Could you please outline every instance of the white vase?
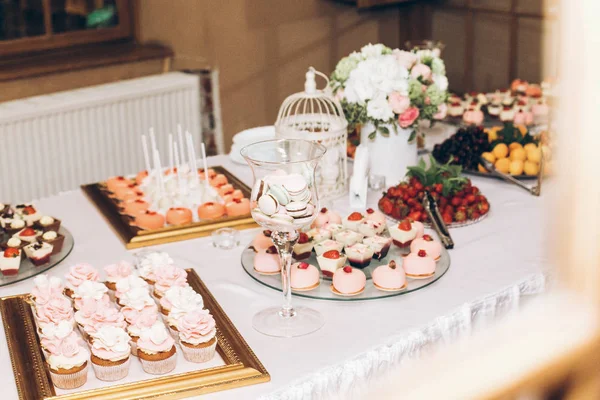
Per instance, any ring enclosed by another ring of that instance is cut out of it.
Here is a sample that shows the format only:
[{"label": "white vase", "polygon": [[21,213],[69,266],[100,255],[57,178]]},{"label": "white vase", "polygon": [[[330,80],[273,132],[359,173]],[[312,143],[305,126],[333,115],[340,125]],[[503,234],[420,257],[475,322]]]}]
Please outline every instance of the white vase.
[{"label": "white vase", "polygon": [[361,128],[361,144],[365,144],[368,148],[369,152],[370,175],[385,176],[387,187],[398,184],[405,176],[407,171],[407,167],[412,166],[417,164],[417,144],[415,139],[409,142],[408,141],[414,129],[405,129],[389,124],[381,125],[388,129],[389,135],[385,136],[377,132],[374,139],[369,139],[369,134],[373,132],[375,128],[371,122],[364,124]]}]

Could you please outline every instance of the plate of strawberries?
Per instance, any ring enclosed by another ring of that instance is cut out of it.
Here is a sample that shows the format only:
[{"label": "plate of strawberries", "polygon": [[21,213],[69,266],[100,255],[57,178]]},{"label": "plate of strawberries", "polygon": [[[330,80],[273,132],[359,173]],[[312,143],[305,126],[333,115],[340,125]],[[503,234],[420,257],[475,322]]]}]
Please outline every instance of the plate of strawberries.
[{"label": "plate of strawberries", "polygon": [[380,210],[389,217],[395,220],[401,220],[407,218],[429,224],[429,218],[422,204],[425,190],[429,191],[437,203],[440,212],[444,221],[448,227],[459,227],[469,225],[484,219],[488,215],[490,208],[489,200],[480,192],[478,187],[472,185],[471,180],[461,175],[462,167],[455,165],[438,163],[434,158],[430,157],[429,167],[422,158],[417,166],[409,167],[405,180],[397,185],[387,189],[378,203]]}]

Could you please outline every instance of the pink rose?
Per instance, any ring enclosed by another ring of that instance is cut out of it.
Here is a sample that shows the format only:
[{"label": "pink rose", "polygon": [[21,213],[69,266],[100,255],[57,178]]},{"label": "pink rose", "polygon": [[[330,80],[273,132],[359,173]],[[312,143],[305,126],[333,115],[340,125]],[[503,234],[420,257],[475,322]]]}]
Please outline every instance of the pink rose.
[{"label": "pink rose", "polygon": [[443,103],[438,106],[438,112],[432,117],[435,119],[440,120],[445,118],[447,114],[448,108],[446,103]]},{"label": "pink rose", "polygon": [[73,311],[70,300],[63,296],[52,298],[49,302],[42,306],[37,307],[37,313],[38,321],[42,323],[57,323],[64,320],[70,320],[73,316]]},{"label": "pink rose", "polygon": [[129,263],[125,261],[122,261],[118,263],[105,266],[104,269],[107,275],[107,280],[111,282],[115,282],[119,279],[128,277],[133,272],[133,266]]},{"label": "pink rose", "polygon": [[72,287],[76,287],[85,281],[95,281],[95,282],[99,280],[99,276],[98,272],[95,268],[90,265],[85,263],[81,263],[73,266],[70,269],[70,271],[66,278],[72,286]]},{"label": "pink rose", "polygon": [[410,73],[413,78],[417,78],[421,77],[425,80],[429,80],[431,77],[431,70],[427,65],[423,64],[416,64],[412,69]]},{"label": "pink rose", "polygon": [[149,310],[145,310],[138,314],[136,319],[134,320],[133,325],[138,328],[141,329],[150,327],[156,322],[158,318],[158,314],[154,311]]},{"label": "pink rose", "polygon": [[395,114],[402,114],[410,105],[410,99],[406,96],[401,95],[399,92],[393,92],[389,95],[388,100],[389,104]]},{"label": "pink rose", "polygon": [[399,64],[408,70],[410,70],[413,66],[418,60],[418,57],[413,53],[396,49],[391,54],[395,57]]},{"label": "pink rose", "polygon": [[210,335],[214,332],[216,324],[213,318],[207,310],[201,310],[192,312],[186,314],[178,320],[177,327],[180,333],[181,340],[187,341],[196,341],[202,337]]},{"label": "pink rose", "polygon": [[143,313],[154,313],[154,314],[158,313],[158,308],[155,304],[146,306],[141,310],[138,310],[132,307],[127,306],[122,308],[121,311],[124,317],[129,324],[133,324]]},{"label": "pink rose", "polygon": [[419,111],[417,107],[412,107],[410,108],[409,108],[403,113],[398,117],[398,121],[401,128],[406,128],[413,124],[416,119],[417,119],[419,115]]},{"label": "pink rose", "polygon": [[91,316],[87,324],[83,329],[89,334],[97,332],[100,327],[108,325],[125,329],[126,325],[125,320],[123,316],[120,312],[113,308],[100,308]]},{"label": "pink rose", "polygon": [[187,286],[187,273],[184,269],[177,267],[173,265],[164,265],[160,267],[155,271],[156,282],[155,283],[154,288],[156,292],[162,295],[170,288],[176,286]]},{"label": "pink rose", "polygon": [[62,341],[61,345],[59,350],[62,355],[69,358],[75,356],[79,351],[80,346],[79,345],[77,341],[73,338],[66,338],[66,339]]}]

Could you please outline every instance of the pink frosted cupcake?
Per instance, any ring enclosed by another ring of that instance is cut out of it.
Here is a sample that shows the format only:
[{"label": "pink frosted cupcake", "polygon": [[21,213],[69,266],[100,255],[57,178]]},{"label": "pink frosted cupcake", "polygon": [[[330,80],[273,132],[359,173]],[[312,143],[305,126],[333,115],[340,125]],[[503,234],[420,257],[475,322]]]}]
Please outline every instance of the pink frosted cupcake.
[{"label": "pink frosted cupcake", "polygon": [[208,310],[198,310],[185,315],[178,321],[179,337],[182,351],[185,359],[191,362],[199,363],[210,361],[214,356],[217,344],[216,331],[216,324],[214,319]]},{"label": "pink frosted cupcake", "polygon": [[149,284],[143,279],[136,275],[133,274],[128,277],[119,279],[116,283],[116,287],[115,296],[117,303],[121,306],[125,305],[121,300],[125,294],[134,289],[140,289],[140,293],[144,292],[149,293]]},{"label": "pink frosted cupcake", "polygon": [[89,264],[85,263],[80,263],[82,264],[77,264],[71,267],[69,272],[66,276],[67,283],[66,286],[65,293],[68,297],[72,297],[74,293],[76,288],[81,285],[85,281],[93,281],[95,282],[99,280],[99,273],[94,267]]},{"label": "pink frosted cupcake", "polygon": [[43,329],[40,330],[39,335],[42,349],[44,350],[46,358],[48,358],[50,354],[48,350],[49,347],[58,342],[61,342],[67,338],[75,339],[80,341],[79,338],[73,329],[73,324],[69,321],[65,320],[60,322],[56,324],[52,324],[52,323],[44,325]]},{"label": "pink frosted cupcake", "polygon": [[105,326],[112,326],[118,328],[125,329],[127,326],[124,315],[115,308],[111,306],[112,307],[100,307],[89,317],[87,322],[84,326],[84,331],[94,340],[98,332]]},{"label": "pink frosted cupcake", "polygon": [[121,310],[128,324],[132,324],[141,312],[151,312],[158,313],[158,308],[155,302],[145,290],[141,288],[135,288],[124,294],[121,299],[123,302],[124,306]]},{"label": "pink frosted cupcake", "polygon": [[147,330],[155,324],[158,320],[158,315],[156,311],[150,308],[148,308],[138,313],[133,314],[129,324],[127,328],[127,331],[131,339],[130,346],[131,344],[131,351],[132,355],[137,356],[137,343],[143,331]]},{"label": "pink frosted cupcake", "polygon": [[62,282],[59,278],[53,277],[49,277],[45,274],[36,276],[34,279],[34,287],[31,292],[32,297],[35,303],[36,307],[45,305],[51,298],[55,297],[62,296],[64,289]]},{"label": "pink frosted cupcake", "polygon": [[139,258],[139,262],[137,266],[139,274],[148,284],[152,285],[156,282],[155,271],[156,269],[164,265],[170,265],[174,264],[173,259],[165,252],[151,252],[145,254]]},{"label": "pink frosted cupcake", "polygon": [[110,299],[107,293],[108,289],[103,283],[92,281],[84,281],[82,284],[76,287],[72,296],[74,300],[74,305],[75,309],[79,310],[83,305],[84,301],[89,302],[94,301],[103,305],[106,306],[110,305]]},{"label": "pink frosted cupcake", "polygon": [[187,279],[187,273],[184,269],[171,265],[163,265],[155,270],[154,296],[159,299],[164,295],[166,291],[172,287],[183,287],[188,286]]},{"label": "pink frosted cupcake", "polygon": [[106,281],[105,283],[108,289],[115,291],[117,290],[116,285],[117,281],[121,279],[126,278],[130,276],[134,270],[133,265],[125,261],[120,261],[119,263],[113,264],[108,265],[103,268],[106,274]]},{"label": "pink frosted cupcake", "polygon": [[176,286],[168,289],[160,300],[160,310],[163,315],[168,316],[172,308],[179,309],[185,308],[185,305],[189,305],[189,308],[198,309],[202,309],[204,305],[202,296],[189,286],[180,287]]},{"label": "pink frosted cupcake", "polygon": [[74,389],[82,386],[86,383],[87,379],[89,352],[78,341],[75,337],[68,337],[63,340],[49,343],[47,349],[50,355],[47,359],[53,384],[60,389]]},{"label": "pink frosted cupcake", "polygon": [[74,323],[72,306],[70,300],[61,295],[50,299],[45,305],[36,307],[36,312],[35,316],[39,328],[43,329],[46,324],[57,324],[62,321],[67,321],[72,324]]},{"label": "pink frosted cupcake", "polygon": [[103,308],[108,306],[101,303],[97,302],[93,300],[84,300],[79,310],[75,311],[74,318],[78,326],[83,329],[84,326],[90,323],[92,317],[99,308]]},{"label": "pink frosted cupcake", "polygon": [[167,373],[176,368],[176,349],[174,340],[169,334],[163,323],[157,321],[152,327],[143,331],[137,343],[138,349],[138,356],[146,373],[158,375]]},{"label": "pink frosted cupcake", "polygon": [[91,362],[96,376],[99,380],[106,381],[116,381],[125,378],[128,374],[130,361],[131,349],[129,342],[130,338],[125,329],[114,326],[106,325],[101,327],[96,331],[91,348]]},{"label": "pink frosted cupcake", "polygon": [[192,312],[201,310],[203,305],[203,300],[201,306],[200,302],[201,298],[194,296],[186,296],[184,297],[180,297],[177,299],[173,299],[167,320],[170,332],[174,339],[179,340],[179,335],[178,324],[180,319],[187,314]]}]

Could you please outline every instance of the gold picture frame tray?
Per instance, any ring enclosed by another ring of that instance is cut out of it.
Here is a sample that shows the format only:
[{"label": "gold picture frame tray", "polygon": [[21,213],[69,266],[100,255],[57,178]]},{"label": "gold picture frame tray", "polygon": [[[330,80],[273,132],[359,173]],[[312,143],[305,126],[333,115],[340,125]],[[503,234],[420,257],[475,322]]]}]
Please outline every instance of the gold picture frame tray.
[{"label": "gold picture frame tray", "polygon": [[188,281],[191,287],[203,296],[205,306],[216,320],[218,342],[217,351],[224,361],[226,365],[189,372],[159,377],[148,375],[149,379],[123,384],[107,383],[106,387],[80,391],[74,390],[67,394],[57,395],[51,380],[49,370],[44,360],[38,337],[28,294],[0,298],[0,307],[19,398],[23,400],[79,400],[90,399],[94,400],[163,399],[178,399],[270,381],[270,375],[194,270],[188,269]]},{"label": "gold picture frame tray", "polygon": [[[118,206],[108,195],[101,183],[81,185],[82,190],[104,217],[123,242],[127,249],[132,249],[201,237],[210,235],[214,230],[225,227],[230,227],[238,229],[246,229],[258,227],[250,215],[235,217],[224,217],[216,220],[197,222],[181,226],[172,226],[154,230],[142,230],[131,225],[128,217],[120,214]],[[220,166],[211,167],[216,173],[225,175],[234,188],[241,190],[245,197],[249,198],[252,190],[228,170]]]}]

